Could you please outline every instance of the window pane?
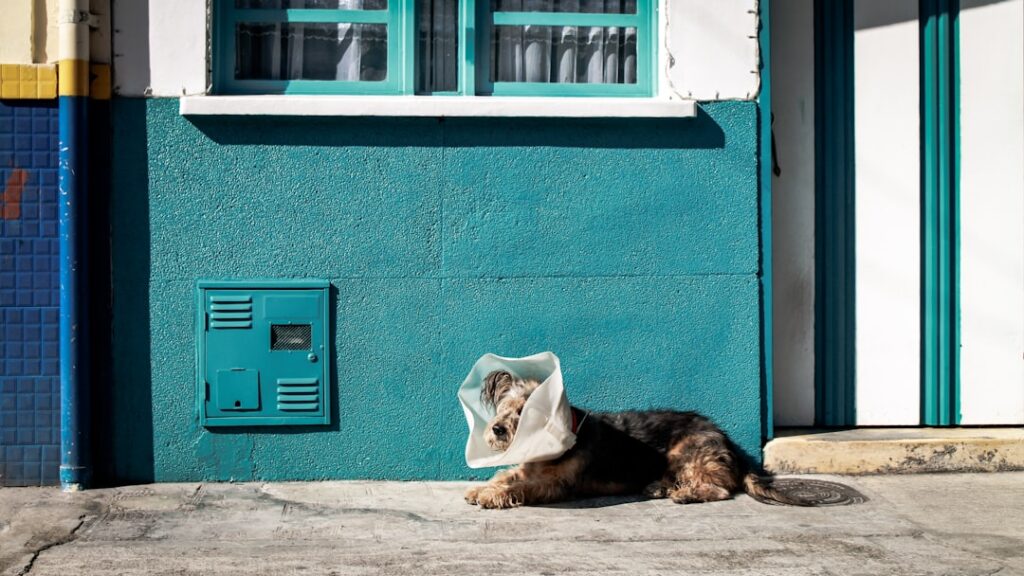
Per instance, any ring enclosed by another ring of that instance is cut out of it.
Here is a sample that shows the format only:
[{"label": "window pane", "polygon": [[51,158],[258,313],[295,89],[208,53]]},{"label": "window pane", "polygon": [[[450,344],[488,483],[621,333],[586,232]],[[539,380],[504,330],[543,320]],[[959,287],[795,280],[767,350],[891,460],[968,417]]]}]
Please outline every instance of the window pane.
[{"label": "window pane", "polygon": [[492,11],[523,12],[575,12],[621,14],[635,14],[637,9],[636,0],[490,0]]},{"label": "window pane", "polygon": [[590,83],[619,84],[635,84],[637,80],[637,28],[611,27],[531,26],[497,26],[493,28],[492,43],[491,82]]},{"label": "window pane", "polygon": [[387,9],[387,0],[235,0],[235,8],[242,9],[334,9],[357,10],[382,10]]},{"label": "window pane", "polygon": [[417,78],[416,91],[422,93],[449,92],[458,90],[458,16],[459,0],[417,0],[416,7],[418,17],[416,74]]},{"label": "window pane", "polygon": [[240,23],[236,31],[236,59],[235,78],[241,80],[300,80],[385,81],[387,76],[387,26],[383,24],[320,23],[312,24],[286,23]]}]

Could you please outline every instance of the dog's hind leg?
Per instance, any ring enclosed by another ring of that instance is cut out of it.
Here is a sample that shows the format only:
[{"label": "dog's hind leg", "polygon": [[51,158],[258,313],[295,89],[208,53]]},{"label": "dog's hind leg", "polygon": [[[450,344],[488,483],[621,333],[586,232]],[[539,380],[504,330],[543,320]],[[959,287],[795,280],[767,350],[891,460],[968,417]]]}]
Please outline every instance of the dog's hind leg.
[{"label": "dog's hind leg", "polygon": [[675,489],[675,482],[674,475],[669,475],[662,479],[652,482],[645,487],[643,491],[644,495],[650,498],[667,498],[671,492]]},{"label": "dog's hind leg", "polygon": [[668,453],[669,466],[668,474],[672,476],[672,486],[666,495],[677,503],[708,502],[728,499],[739,489],[738,468],[732,453],[725,445],[712,438],[687,436],[675,444]]}]

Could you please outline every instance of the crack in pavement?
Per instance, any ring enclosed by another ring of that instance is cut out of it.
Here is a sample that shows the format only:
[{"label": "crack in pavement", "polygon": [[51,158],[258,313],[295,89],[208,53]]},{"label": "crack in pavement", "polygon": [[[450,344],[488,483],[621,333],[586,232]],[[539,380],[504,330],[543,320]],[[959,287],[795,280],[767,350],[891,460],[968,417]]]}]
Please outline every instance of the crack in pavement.
[{"label": "crack in pavement", "polygon": [[17,576],[25,576],[29,574],[33,568],[37,560],[42,553],[53,548],[72,542],[77,538],[77,533],[86,522],[90,515],[84,514],[78,517],[78,523],[64,536],[52,542],[45,544],[33,551],[31,557],[23,568],[18,572]]}]

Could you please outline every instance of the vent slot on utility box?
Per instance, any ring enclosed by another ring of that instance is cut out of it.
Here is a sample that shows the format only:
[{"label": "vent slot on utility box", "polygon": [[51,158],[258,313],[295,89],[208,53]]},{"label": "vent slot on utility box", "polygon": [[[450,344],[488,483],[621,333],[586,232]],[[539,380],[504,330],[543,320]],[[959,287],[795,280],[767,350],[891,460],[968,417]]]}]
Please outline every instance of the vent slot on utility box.
[{"label": "vent slot on utility box", "polygon": [[247,295],[215,295],[210,298],[210,309],[209,313],[210,329],[248,329],[252,327],[252,297]]},{"label": "vent slot on utility box", "polygon": [[277,380],[277,398],[278,410],[292,412],[299,412],[314,411],[318,409],[320,400],[319,391],[319,382],[315,379],[287,379],[283,378]]}]

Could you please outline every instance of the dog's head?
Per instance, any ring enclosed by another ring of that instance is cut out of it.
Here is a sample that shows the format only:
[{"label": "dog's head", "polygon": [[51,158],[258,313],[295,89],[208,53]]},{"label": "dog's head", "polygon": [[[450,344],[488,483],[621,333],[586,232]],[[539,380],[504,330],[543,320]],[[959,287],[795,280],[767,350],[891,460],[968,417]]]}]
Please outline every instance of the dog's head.
[{"label": "dog's head", "polygon": [[485,404],[492,406],[496,413],[495,417],[489,422],[485,431],[485,440],[490,448],[499,452],[506,451],[511,444],[517,430],[524,405],[531,394],[540,385],[539,381],[519,378],[506,371],[494,371],[487,375],[484,381],[481,393],[481,398]]}]

